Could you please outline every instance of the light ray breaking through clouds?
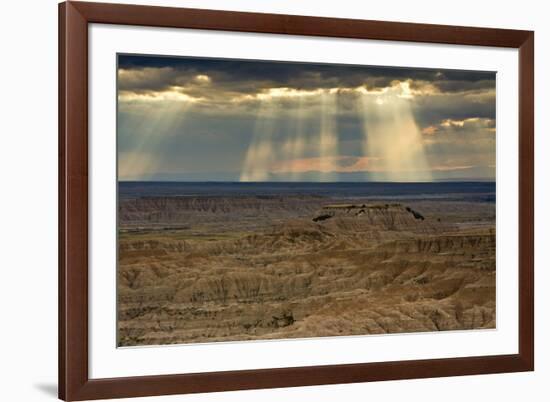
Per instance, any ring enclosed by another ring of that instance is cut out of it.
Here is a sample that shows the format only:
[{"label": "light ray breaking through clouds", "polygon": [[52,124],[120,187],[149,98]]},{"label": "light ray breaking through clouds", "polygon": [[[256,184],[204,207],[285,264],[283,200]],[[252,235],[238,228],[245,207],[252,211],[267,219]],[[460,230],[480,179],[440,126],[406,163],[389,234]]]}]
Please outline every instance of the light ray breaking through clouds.
[{"label": "light ray breaking through clouds", "polygon": [[319,145],[320,166],[319,167],[320,181],[335,181],[335,175],[332,167],[329,162],[329,158],[333,158],[338,155],[338,139],[336,131],[335,112],[336,114],[336,94],[332,91],[325,91],[321,96],[321,117]]},{"label": "light ray breaking through clouds", "polygon": [[304,99],[299,97],[295,117],[291,122],[292,129],[290,136],[290,140],[284,148],[285,155],[284,172],[291,172],[290,179],[292,181],[299,181],[301,176],[299,171],[293,168],[293,161],[297,160],[303,157],[306,144],[306,139],[304,135],[304,127],[307,122],[309,115],[304,107]]},{"label": "light ray breaking through clouds", "polygon": [[412,114],[407,87],[398,86],[382,93],[370,94],[367,90],[361,93],[362,106],[364,141],[363,145],[364,153],[378,159],[379,164],[378,171],[372,172],[376,181],[432,181],[431,169],[425,154],[422,134]]},{"label": "light ray breaking through clouds", "polygon": [[240,176],[240,181],[264,181],[268,179],[271,164],[275,157],[276,151],[273,146],[273,136],[277,127],[276,122],[279,112],[279,105],[277,100],[266,98],[261,101],[254,129],[252,140],[248,148]]},{"label": "light ray breaking through clouds", "polygon": [[[134,139],[132,143],[132,149],[119,151],[118,163],[118,175],[121,180],[146,180],[154,176],[163,162],[158,156],[158,146],[165,142],[171,137],[178,135],[186,135],[179,130],[190,106],[190,102],[183,101],[157,103],[150,105],[145,109],[141,109],[131,128],[132,132],[120,132],[121,136],[130,136]],[[119,127],[119,131],[125,130]]]}]

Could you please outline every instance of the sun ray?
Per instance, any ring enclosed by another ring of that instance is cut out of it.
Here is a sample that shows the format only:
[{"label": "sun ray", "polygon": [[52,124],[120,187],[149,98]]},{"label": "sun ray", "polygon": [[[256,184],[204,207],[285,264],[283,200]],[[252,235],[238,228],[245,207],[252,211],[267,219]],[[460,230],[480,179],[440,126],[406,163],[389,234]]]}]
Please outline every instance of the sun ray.
[{"label": "sun ray", "polygon": [[301,177],[301,173],[293,168],[293,161],[303,157],[305,150],[306,142],[304,130],[305,123],[308,117],[307,111],[304,107],[304,100],[301,96],[298,100],[296,112],[296,116],[292,122],[292,138],[289,151],[287,155],[287,171],[290,172],[290,181],[299,181]]},{"label": "sun ray", "polygon": [[271,99],[261,99],[259,109],[254,128],[252,140],[248,148],[244,162],[241,169],[240,181],[249,181],[254,182],[267,180],[270,176],[269,168],[275,157],[273,146],[273,137],[275,130],[276,122],[279,112],[278,101]]},{"label": "sun ray", "polygon": [[359,95],[361,102],[360,108],[363,121],[363,128],[364,138],[363,142],[364,154],[377,161],[377,166],[372,168],[368,174],[377,181],[432,181],[431,170],[425,154],[421,131],[417,125],[412,111],[409,98],[401,95],[398,91],[391,91],[383,94],[372,94],[365,92]]},{"label": "sun ray", "polygon": [[319,174],[320,181],[334,181],[336,178],[330,162],[330,158],[338,156],[338,138],[336,132],[336,124],[335,117],[337,104],[336,103],[336,95],[337,94],[325,91],[321,96],[321,117],[319,139],[319,155],[320,159]]},{"label": "sun ray", "polygon": [[[180,134],[181,126],[190,105],[188,102],[170,102],[159,104],[151,104],[141,108],[138,116],[135,121],[136,124],[135,129],[130,128],[131,132],[125,134],[137,137],[133,142],[133,146],[131,150],[120,153],[118,163],[118,174],[120,179],[125,180],[141,179],[142,180],[150,179],[155,173],[161,162],[162,156],[157,152],[158,146],[171,137]],[[123,135],[121,128],[121,135]]]}]

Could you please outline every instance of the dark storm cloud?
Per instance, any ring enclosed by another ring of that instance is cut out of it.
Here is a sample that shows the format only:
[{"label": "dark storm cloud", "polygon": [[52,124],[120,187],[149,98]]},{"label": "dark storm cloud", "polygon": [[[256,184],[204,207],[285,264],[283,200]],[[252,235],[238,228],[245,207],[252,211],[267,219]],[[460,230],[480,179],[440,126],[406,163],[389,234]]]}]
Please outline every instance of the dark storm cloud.
[{"label": "dark storm cloud", "polygon": [[420,97],[414,100],[411,104],[418,125],[422,127],[437,124],[446,119],[458,120],[462,120],[473,117],[494,119],[496,114],[496,106],[494,94],[488,94],[479,99],[459,94],[448,94],[442,95]]},{"label": "dark storm cloud", "polygon": [[[266,88],[287,87],[303,90],[323,88],[367,86],[370,90],[387,87],[395,80],[411,80],[411,88],[415,89],[428,82],[442,92],[458,92],[494,88],[495,74],[491,72],[461,71],[447,70],[376,67],[365,66],[284,62],[215,59],[158,57],[125,55],[119,55],[119,67],[124,70],[130,70],[136,72],[133,79],[119,79],[120,89],[137,91],[150,90],[163,90],[172,86],[180,86],[196,83],[196,75],[206,75],[216,82],[217,88],[244,94],[252,94]],[[200,87],[193,87],[196,93],[201,93]],[[143,71],[141,79],[138,74]]]}]

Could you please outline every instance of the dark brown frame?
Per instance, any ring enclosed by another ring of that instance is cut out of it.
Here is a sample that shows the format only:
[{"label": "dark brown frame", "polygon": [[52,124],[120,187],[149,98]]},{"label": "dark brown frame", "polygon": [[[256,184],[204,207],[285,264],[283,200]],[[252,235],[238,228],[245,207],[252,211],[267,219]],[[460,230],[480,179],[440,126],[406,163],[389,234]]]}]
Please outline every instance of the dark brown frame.
[{"label": "dark brown frame", "polygon": [[[59,4],[59,397],[64,400],[79,400],[299,386],[449,376],[528,371],[534,370],[534,160],[534,32],[526,31],[373,21],[265,14],[144,6],[75,2]],[[519,48],[519,231],[519,354],[505,355],[302,367],[101,379],[89,379],[88,372],[88,45],[88,27],[89,23],[98,23],[318,36]]]}]

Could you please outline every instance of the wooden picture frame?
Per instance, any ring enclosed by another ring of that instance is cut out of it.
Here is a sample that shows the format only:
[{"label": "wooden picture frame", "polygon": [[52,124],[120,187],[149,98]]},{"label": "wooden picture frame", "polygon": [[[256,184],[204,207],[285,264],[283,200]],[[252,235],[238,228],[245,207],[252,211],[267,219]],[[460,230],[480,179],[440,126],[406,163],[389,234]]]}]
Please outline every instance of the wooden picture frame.
[{"label": "wooden picture frame", "polygon": [[[300,386],[495,373],[530,371],[534,370],[534,198],[534,33],[530,31],[371,21],[159,7],[76,2],[66,2],[59,5],[59,397],[64,400],[80,400]],[[507,355],[301,367],[101,379],[90,379],[88,372],[88,165],[88,27],[91,23],[233,31],[347,38],[519,48],[519,262],[519,354]]]}]

